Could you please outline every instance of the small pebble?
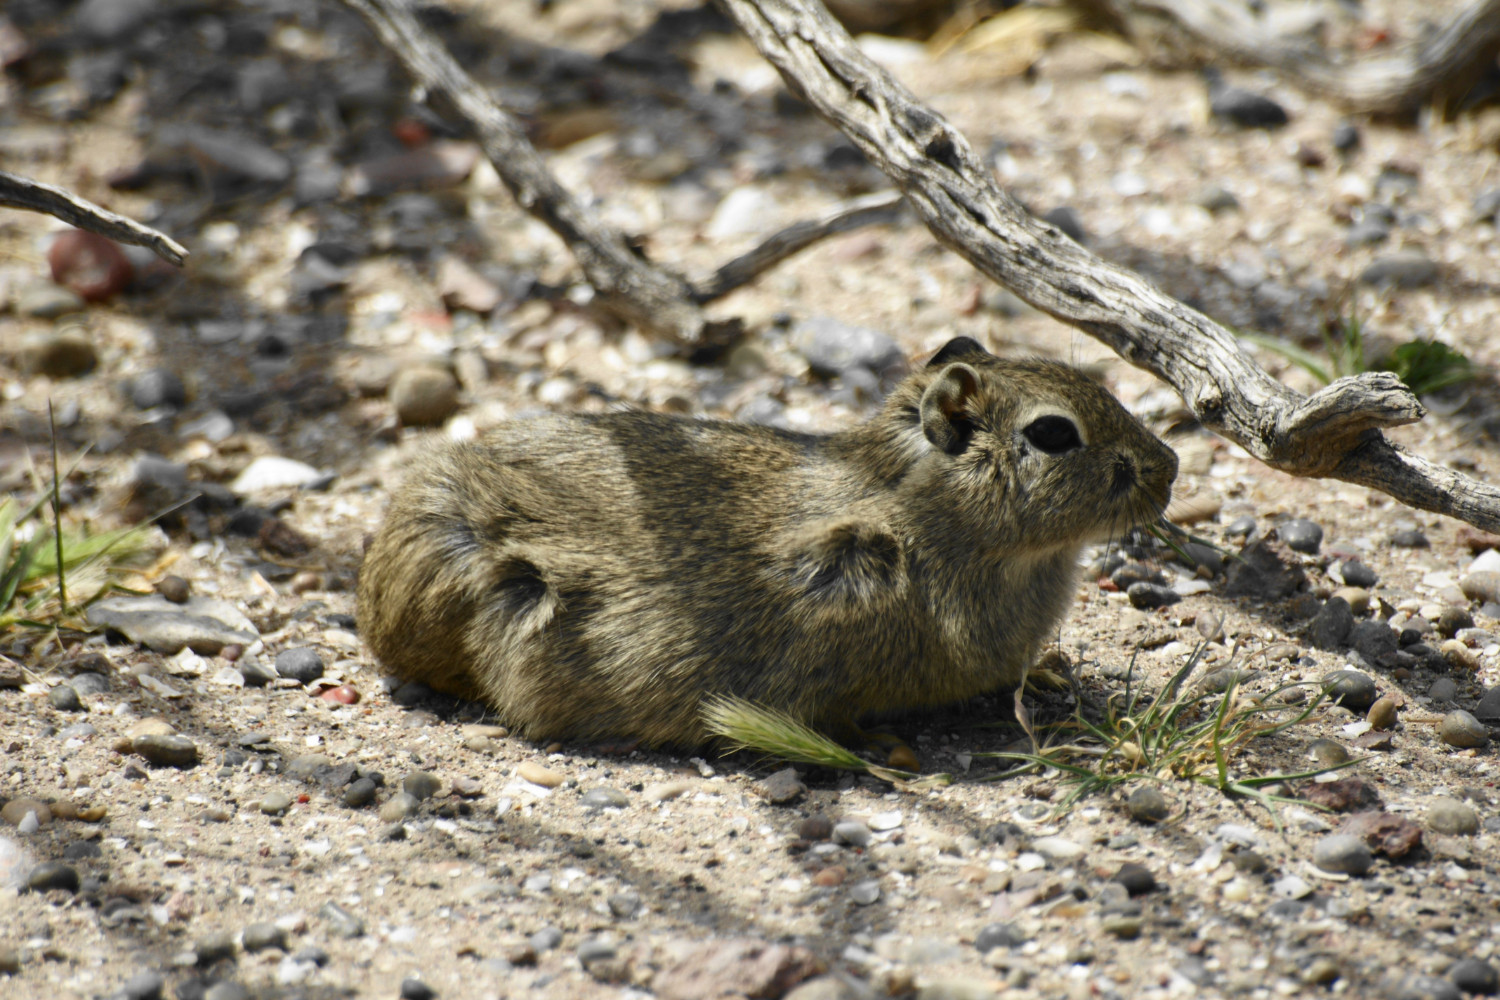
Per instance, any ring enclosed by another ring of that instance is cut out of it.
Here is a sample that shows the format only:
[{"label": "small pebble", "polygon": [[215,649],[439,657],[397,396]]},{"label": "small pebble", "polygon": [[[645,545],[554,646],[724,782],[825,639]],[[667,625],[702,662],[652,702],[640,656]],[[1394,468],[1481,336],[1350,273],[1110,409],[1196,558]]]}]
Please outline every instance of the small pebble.
[{"label": "small pebble", "polygon": [[756,789],[765,799],[774,804],[786,804],[800,799],[807,790],[794,767],[787,767],[773,773],[757,783]]},{"label": "small pebble", "polygon": [[1393,728],[1397,721],[1398,712],[1396,699],[1389,694],[1380,698],[1372,705],[1367,714],[1366,719],[1374,730],[1387,730]]},{"label": "small pebble", "polygon": [[292,802],[291,797],[281,791],[272,791],[263,797],[259,804],[260,811],[267,815],[278,816],[284,813],[289,809]]},{"label": "small pebble", "polygon": [[688,780],[676,780],[647,786],[642,793],[643,799],[648,802],[659,802],[673,800],[693,789],[695,783]]},{"label": "small pebble", "polygon": [[1378,581],[1378,576],[1371,568],[1359,561],[1350,560],[1342,563],[1340,567],[1340,572],[1346,585],[1368,589],[1375,586]]},{"label": "small pebble", "polygon": [[1317,554],[1324,536],[1322,528],[1314,522],[1304,519],[1291,519],[1280,524],[1277,529],[1278,535],[1287,546],[1295,551],[1311,554]]},{"label": "small pebble", "polygon": [[865,823],[852,820],[847,820],[834,824],[832,831],[833,842],[840,843],[859,848],[868,847],[873,840],[873,833]]},{"label": "small pebble", "polygon": [[417,977],[407,977],[401,981],[399,994],[400,1000],[434,1000],[438,995],[436,990]]},{"label": "small pebble", "polygon": [[1348,761],[1349,757],[1347,749],[1335,741],[1328,739],[1316,739],[1309,747],[1309,754],[1321,767],[1335,767]]},{"label": "small pebble", "polygon": [[153,368],[135,377],[129,384],[129,395],[132,402],[138,409],[147,410],[163,406],[180,408],[188,402],[186,388],[180,377],[165,368]]},{"label": "small pebble", "polygon": [[150,733],[133,739],[131,746],[133,751],[154,765],[186,768],[195,765],[198,760],[198,751],[194,742],[183,735]]},{"label": "small pebble", "polygon": [[75,868],[61,862],[45,861],[36,865],[27,876],[26,883],[28,888],[36,892],[43,892],[57,889],[76,893],[80,885],[80,877]]},{"label": "small pebble", "polygon": [[1256,529],[1256,519],[1249,516],[1242,516],[1232,521],[1225,527],[1224,532],[1226,538],[1246,537],[1254,533]]},{"label": "small pebble", "polygon": [[1390,541],[1392,546],[1402,548],[1429,548],[1431,543],[1421,531],[1414,529],[1403,529],[1392,534]]},{"label": "small pebble", "polygon": [[617,946],[611,941],[601,938],[588,938],[579,943],[574,952],[581,963],[586,966],[592,962],[613,958],[617,953]]},{"label": "small pebble", "polygon": [[1471,714],[1463,710],[1454,710],[1443,717],[1438,728],[1439,735],[1443,742],[1458,748],[1474,748],[1483,746],[1489,742],[1488,729]]},{"label": "small pebble", "polygon": [[345,788],[342,799],[345,806],[352,808],[361,808],[370,804],[376,799],[376,785],[374,781],[368,778],[358,778]]},{"label": "small pebble", "polygon": [[282,677],[292,679],[304,684],[309,683],[322,677],[325,669],[323,660],[316,650],[309,647],[295,647],[281,651],[277,656],[275,662],[276,672]]},{"label": "small pebble", "polygon": [[120,996],[126,1000],[157,1000],[161,995],[166,980],[162,974],[153,970],[144,970],[128,978],[120,987]]},{"label": "small pebble", "polygon": [[1146,610],[1169,606],[1181,600],[1180,595],[1169,587],[1142,581],[1130,585],[1127,590],[1127,596],[1132,606],[1138,609]]},{"label": "small pebble", "polygon": [[1361,143],[1361,136],[1358,127],[1349,122],[1342,122],[1335,127],[1331,137],[1331,143],[1336,151],[1347,154],[1358,148]]},{"label": "small pebble", "polygon": [[1440,273],[1438,265],[1419,249],[1402,249],[1376,259],[1361,272],[1358,278],[1359,284],[1374,285],[1391,285],[1404,289],[1417,288],[1432,284],[1436,281]]},{"label": "small pebble", "polygon": [[1118,914],[1104,917],[1101,923],[1101,929],[1107,933],[1122,940],[1134,940],[1140,936],[1143,926],[1143,919],[1138,915],[1130,915]]},{"label": "small pebble", "polygon": [[159,580],[155,585],[155,590],[170,602],[176,604],[185,604],[191,596],[191,588],[187,581],[180,576],[168,575]]},{"label": "small pebble", "polygon": [[83,710],[84,706],[75,688],[66,684],[61,684],[51,689],[48,693],[49,704],[58,711],[74,712]]},{"label": "small pebble", "polygon": [[212,985],[202,995],[202,1000],[251,1000],[251,993],[245,986],[232,980],[220,980]]},{"label": "small pebble", "polygon": [[1458,696],[1458,687],[1455,681],[1448,677],[1440,677],[1430,686],[1428,694],[1430,699],[1436,703],[1451,702]]},{"label": "small pebble", "polygon": [[623,808],[629,806],[629,798],[622,792],[616,789],[605,787],[596,787],[583,794],[581,801],[583,806],[588,809]]},{"label": "small pebble", "polygon": [[975,937],[974,946],[982,955],[996,948],[1015,949],[1025,944],[1029,938],[1014,925],[1009,923],[992,923],[985,926]]},{"label": "small pebble", "polygon": [[1452,797],[1441,796],[1434,799],[1427,809],[1427,826],[1438,833],[1451,836],[1473,836],[1479,832],[1479,820],[1476,811],[1465,803]]},{"label": "small pebble", "polygon": [[198,965],[211,965],[234,954],[236,948],[233,936],[226,931],[217,931],[206,935],[194,943],[193,952]]},{"label": "small pebble", "polygon": [[418,365],[403,370],[397,374],[389,389],[389,397],[402,424],[410,426],[427,426],[440,424],[459,409],[459,386],[453,375],[445,369],[430,365]]},{"label": "small pebble", "polygon": [[47,257],[53,281],[70,290],[86,301],[103,301],[123,291],[134,278],[134,267],[120,246],[106,237],[89,231],[70,229],[57,235],[48,250]]},{"label": "small pebble", "polygon": [[530,946],[538,953],[546,952],[555,949],[563,942],[563,932],[557,928],[548,926],[541,929],[531,935],[528,939]]},{"label": "small pebble", "polygon": [[1363,672],[1349,669],[1332,672],[1323,678],[1323,687],[1331,703],[1341,705],[1352,711],[1360,713],[1367,712],[1377,699],[1377,688],[1373,679]]},{"label": "small pebble", "polygon": [[564,783],[564,776],[534,761],[525,761],[517,767],[516,774],[525,781],[547,788],[556,788]]},{"label": "small pebble", "polygon": [[435,775],[422,771],[411,771],[402,778],[402,790],[419,801],[430,798],[438,794],[442,787],[442,781]]},{"label": "small pebble", "polygon": [[806,818],[800,821],[796,830],[798,838],[813,842],[826,841],[832,836],[833,825],[829,817],[818,814]]},{"label": "small pebble", "polygon": [[252,923],[244,928],[241,943],[246,952],[255,953],[271,948],[286,949],[286,933],[274,923],[262,921]]},{"label": "small pebble", "polygon": [[1500,720],[1500,685],[1486,689],[1476,705],[1473,714],[1480,720]]},{"label": "small pebble", "polygon": [[1335,834],[1322,839],[1314,848],[1313,859],[1315,865],[1325,871],[1359,876],[1369,871],[1373,864],[1373,856],[1363,839],[1349,834]]},{"label": "small pebble", "polygon": [[627,890],[610,896],[607,902],[611,912],[617,919],[629,919],[635,917],[641,907],[641,896],[633,890]]},{"label": "small pebble", "polygon": [[1344,597],[1336,595],[1325,602],[1309,624],[1307,634],[1308,640],[1314,648],[1329,651],[1337,650],[1347,638],[1355,625],[1355,621],[1351,605]]},{"label": "small pebble", "polygon": [[1134,862],[1127,862],[1122,864],[1111,880],[1123,886],[1132,897],[1142,895],[1154,891],[1157,885],[1154,875],[1149,869],[1142,865]]},{"label": "small pebble", "polygon": [[336,903],[326,902],[318,909],[318,915],[328,923],[335,934],[346,939],[361,938],[365,933],[365,922]]},{"label": "small pebble", "polygon": [[1142,784],[1132,791],[1127,800],[1127,808],[1132,818],[1141,823],[1156,823],[1164,821],[1170,814],[1170,806],[1162,792],[1153,784]]},{"label": "small pebble", "polygon": [[1464,958],[1454,963],[1447,971],[1447,978],[1459,989],[1470,994],[1485,996],[1493,996],[1500,992],[1500,970],[1486,961],[1476,958]]},{"label": "small pebble", "polygon": [[1387,1000],[1462,1000],[1462,995],[1456,985],[1446,979],[1431,975],[1418,973],[1402,979],[1391,992],[1384,994]]},{"label": "small pebble", "polygon": [[415,814],[420,809],[420,800],[408,793],[403,791],[394,795],[381,805],[378,814],[382,821],[389,824],[398,824]]},{"label": "small pebble", "polygon": [[858,905],[871,905],[879,900],[881,893],[880,882],[875,879],[866,879],[851,885],[848,891],[850,900]]}]

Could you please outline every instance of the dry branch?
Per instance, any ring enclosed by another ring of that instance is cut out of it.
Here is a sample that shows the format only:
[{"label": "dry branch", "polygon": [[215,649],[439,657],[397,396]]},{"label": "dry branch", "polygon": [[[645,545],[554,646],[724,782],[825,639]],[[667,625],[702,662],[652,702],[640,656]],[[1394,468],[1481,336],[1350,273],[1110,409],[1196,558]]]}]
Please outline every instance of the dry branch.
[{"label": "dry branch", "polygon": [[174,265],[182,266],[189,253],[183,246],[156,230],[104,209],[61,188],[0,170],[0,206],[23,209],[50,215],[78,228],[94,232],[117,241],[145,247]]},{"label": "dry branch", "polygon": [[1369,56],[1341,64],[1331,61],[1320,47],[1294,42],[1269,33],[1246,5],[1228,0],[1082,0],[1085,9],[1109,8],[1120,25],[1139,24],[1142,17],[1189,37],[1193,42],[1243,64],[1269,67],[1293,84],[1357,111],[1398,116],[1412,115],[1426,105],[1439,104],[1449,111],[1461,101],[1480,74],[1494,63],[1500,48],[1500,0],[1472,0],[1441,28],[1393,53]]},{"label": "dry branch", "polygon": [[1500,530],[1500,491],[1408,455],[1384,438],[1380,429],[1419,421],[1425,411],[1407,388],[1387,372],[1345,378],[1307,398],[1276,382],[1245,354],[1230,331],[1150,285],[1136,274],[1103,261],[1034,217],[998,186],[961,134],[863,54],[848,35],[815,0],[721,0],[733,19],[792,87],[845,134],[894,181],[939,240],[1033,306],[1095,337],[1128,361],[1157,375],[1175,388],[1205,426],[1234,441],[1268,465],[1298,476],[1330,476],[1384,491],[1406,504],[1450,515],[1489,530]]},{"label": "dry branch", "polygon": [[469,125],[500,178],[520,206],[545,224],[566,243],[604,307],[618,318],[687,345],[721,341],[739,329],[739,321],[710,321],[699,308],[747,283],[777,263],[828,236],[889,218],[898,199],[854,202],[819,220],[790,227],[695,283],[639,257],[623,234],[605,225],[558,182],[527,137],[522,122],[499,106],[458,64],[448,51],[416,21],[406,0],[342,0],[359,14],[426,92],[440,96]]}]

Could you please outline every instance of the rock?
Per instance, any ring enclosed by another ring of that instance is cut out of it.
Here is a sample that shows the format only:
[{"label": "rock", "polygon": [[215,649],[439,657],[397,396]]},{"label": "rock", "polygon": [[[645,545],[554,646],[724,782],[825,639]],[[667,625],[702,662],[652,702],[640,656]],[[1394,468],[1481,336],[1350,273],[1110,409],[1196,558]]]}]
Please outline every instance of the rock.
[{"label": "rock", "polygon": [[204,169],[243,184],[253,184],[277,187],[291,179],[293,167],[290,159],[243,132],[213,129],[195,125],[179,125],[163,130],[158,137],[164,146],[186,150]]},{"label": "rock", "polygon": [[1500,721],[1500,685],[1486,689],[1476,705],[1473,714],[1477,720],[1494,721]]},{"label": "rock", "polygon": [[534,761],[525,761],[516,768],[516,774],[524,780],[546,788],[555,788],[561,785],[565,780],[564,776]]},{"label": "rock", "polygon": [[1370,218],[1365,218],[1353,225],[1345,234],[1345,245],[1351,248],[1355,248],[1382,243],[1388,239],[1391,233],[1391,226],[1380,219]]},{"label": "rock", "polygon": [[1450,703],[1458,696],[1458,686],[1450,677],[1440,677],[1429,687],[1428,696],[1434,704]]},{"label": "rock", "polygon": [[869,1000],[870,995],[869,991],[838,975],[826,975],[807,980],[785,995],[781,1000]]},{"label": "rock", "polygon": [[1373,855],[1362,839],[1351,834],[1334,834],[1322,839],[1314,848],[1313,861],[1316,866],[1325,871],[1359,876],[1367,873],[1373,864]]},{"label": "rock", "polygon": [[610,896],[607,900],[607,904],[612,914],[618,919],[630,919],[636,916],[641,908],[641,896],[633,890],[627,890]]},{"label": "rock", "polygon": [[343,792],[342,801],[345,806],[351,808],[362,808],[370,804],[375,800],[377,786],[371,778],[358,778],[347,786]]},{"label": "rock", "polygon": [[1229,523],[1223,531],[1226,538],[1248,537],[1254,534],[1256,530],[1256,523],[1255,518],[1248,516],[1242,516]]},{"label": "rock", "polygon": [[675,961],[664,965],[651,982],[651,990],[659,1000],[700,1000],[704,998],[726,996],[778,997],[799,983],[823,972],[825,966],[813,953],[801,946],[769,943],[751,939],[719,939],[695,943],[674,952]]},{"label": "rock", "polygon": [[1421,531],[1414,529],[1403,529],[1393,533],[1390,539],[1391,546],[1402,548],[1429,548],[1431,543]]},{"label": "rock", "polygon": [[1345,599],[1336,596],[1326,601],[1308,626],[1308,640],[1315,648],[1327,651],[1338,650],[1353,629],[1355,622],[1351,608]]},{"label": "rock", "polygon": [[1331,137],[1331,143],[1338,152],[1346,154],[1351,152],[1359,147],[1361,143],[1361,136],[1358,127],[1349,122],[1342,122],[1335,127]]},{"label": "rock", "polygon": [[71,291],[87,302],[104,301],[123,291],[134,278],[134,267],[122,249],[107,237],[82,230],[68,230],[58,235],[49,247],[47,255],[53,281]]},{"label": "rock", "polygon": [[305,488],[324,481],[329,477],[307,464],[280,456],[267,455],[254,458],[230,485],[231,492],[239,496],[246,496],[257,493]]},{"label": "rock", "polygon": [[130,977],[121,985],[120,994],[125,1000],[156,1000],[160,997],[165,984],[165,978],[161,973],[154,970],[145,970]]},{"label": "rock", "polygon": [[453,375],[445,369],[430,365],[418,365],[403,370],[396,375],[389,390],[389,396],[401,423],[410,426],[428,426],[440,424],[459,409],[459,386]]},{"label": "rock", "polygon": [[1317,739],[1309,747],[1309,753],[1318,764],[1323,767],[1333,767],[1346,762],[1349,758],[1348,751],[1340,744],[1330,739]]},{"label": "rock", "polygon": [[82,711],[84,706],[75,688],[66,684],[61,684],[51,689],[48,693],[49,704],[58,711],[73,712]]},{"label": "rock", "polygon": [[1129,585],[1127,596],[1132,606],[1138,609],[1147,610],[1168,606],[1181,600],[1180,595],[1170,588],[1147,582],[1139,582]]},{"label": "rock", "polygon": [[1239,201],[1235,195],[1221,185],[1210,183],[1195,196],[1194,203],[1209,212],[1216,215],[1228,211],[1238,210],[1241,206]]},{"label": "rock", "polygon": [[1369,285],[1393,285],[1400,288],[1417,288],[1433,284],[1438,279],[1440,272],[1438,265],[1420,250],[1404,249],[1376,259],[1361,272],[1358,279],[1359,283]]},{"label": "rock", "polygon": [[1415,822],[1392,813],[1369,811],[1355,814],[1347,818],[1335,832],[1361,838],[1372,850],[1393,860],[1401,859],[1422,844],[1422,830]]},{"label": "rock", "polygon": [[1132,791],[1127,800],[1127,808],[1132,818],[1141,823],[1157,823],[1166,820],[1170,814],[1170,807],[1165,797],[1154,784],[1142,784]]},{"label": "rock", "polygon": [[365,924],[362,920],[334,902],[326,902],[318,909],[318,915],[329,924],[334,933],[340,937],[350,939],[362,937],[365,932]]},{"label": "rock", "polygon": [[905,356],[898,344],[884,333],[871,329],[844,324],[828,317],[816,316],[799,322],[791,332],[791,342],[807,360],[815,374],[830,379],[851,368],[863,367],[877,374],[894,373],[905,369]]},{"label": "rock", "polygon": [[1453,638],[1459,630],[1474,627],[1474,618],[1467,608],[1449,606],[1444,608],[1439,615],[1435,624],[1436,631],[1441,635],[1447,638]]},{"label": "rock", "polygon": [[459,257],[450,254],[445,256],[439,261],[435,281],[438,293],[448,311],[465,310],[485,315],[491,312],[502,302],[503,292],[499,287],[481,275]]},{"label": "rock", "polygon": [[318,652],[310,647],[293,647],[282,651],[276,657],[275,668],[279,676],[307,684],[322,677],[325,669],[324,663]]},{"label": "rock", "polygon": [[1459,581],[1459,586],[1465,596],[1473,601],[1488,602],[1500,602],[1500,572],[1483,572],[1465,575]]},{"label": "rock", "polygon": [[152,368],[132,378],[128,385],[128,395],[133,405],[142,410],[150,410],[159,407],[168,407],[179,409],[187,403],[187,390],[181,378],[173,372],[164,368]]},{"label": "rock", "polygon": [[186,736],[171,734],[148,734],[134,738],[131,744],[132,751],[156,766],[172,766],[180,769],[189,768],[198,763],[198,750],[194,742]]},{"label": "rock", "polygon": [[48,332],[28,337],[22,342],[19,360],[24,371],[53,379],[74,378],[93,371],[98,361],[96,350],[91,340],[80,332],[68,330],[60,332]]},{"label": "rock", "polygon": [[825,815],[815,814],[800,821],[797,827],[797,834],[800,839],[814,842],[827,840],[832,836],[833,824]]},{"label": "rock", "polygon": [[1356,713],[1366,713],[1377,699],[1377,688],[1374,680],[1362,672],[1347,669],[1333,672],[1323,677],[1322,685],[1331,703],[1341,705]]},{"label": "rock", "polygon": [[1447,971],[1446,976],[1456,987],[1466,993],[1484,996],[1493,996],[1500,992],[1500,972],[1492,964],[1477,958],[1464,958],[1454,963]]},{"label": "rock", "polygon": [[407,977],[400,983],[399,996],[400,1000],[434,1000],[438,995],[437,991],[420,979],[415,977]]},{"label": "rock", "polygon": [[257,657],[241,657],[236,663],[236,668],[241,675],[246,685],[254,687],[264,686],[278,679],[279,675],[272,666],[266,664]]},{"label": "rock", "polygon": [[854,883],[849,889],[849,897],[852,902],[858,905],[871,905],[879,900],[881,893],[879,880],[871,878]]},{"label": "rock", "polygon": [[271,948],[286,950],[286,933],[273,922],[254,922],[244,928],[241,943],[246,953],[255,953]]},{"label": "rock", "polygon": [[1259,538],[1248,543],[1240,552],[1238,559],[1232,560],[1226,573],[1225,597],[1246,597],[1268,601],[1280,600],[1295,592],[1305,581],[1305,574],[1299,566],[1290,563],[1283,544]]},{"label": "rock", "polygon": [[259,637],[253,623],[230,602],[199,596],[192,597],[184,604],[174,604],[160,595],[109,597],[88,607],[86,618],[89,623],[117,631],[133,642],[166,655],[173,655],[188,647],[201,655],[216,655],[228,644],[249,645]]},{"label": "rock", "polygon": [[1314,522],[1304,519],[1291,519],[1280,524],[1277,529],[1278,536],[1292,550],[1308,554],[1317,554],[1323,538],[1323,529]]},{"label": "rock", "polygon": [[597,810],[607,808],[626,808],[631,802],[626,794],[616,789],[607,787],[595,787],[582,795],[581,803],[586,809]]},{"label": "rock", "polygon": [[1461,994],[1457,986],[1445,979],[1430,975],[1418,973],[1404,977],[1389,987],[1382,995],[1389,1000],[1462,1000]]},{"label": "rock", "polygon": [[55,861],[46,861],[38,864],[27,874],[26,885],[31,891],[40,892],[55,890],[62,890],[72,893],[77,893],[81,883],[77,870],[64,863]]},{"label": "rock", "polygon": [[279,816],[286,812],[292,804],[292,798],[284,792],[272,791],[264,796],[260,802],[258,808],[264,815]]},{"label": "rock", "polygon": [[402,791],[419,801],[434,797],[442,789],[442,781],[435,775],[422,771],[413,771],[406,774],[402,780]]},{"label": "rock", "polygon": [[1009,923],[992,923],[985,926],[975,937],[974,946],[982,955],[996,948],[1016,949],[1025,944],[1028,939],[1027,935],[1014,925]]},{"label": "rock", "polygon": [[1112,878],[1111,881],[1122,885],[1132,897],[1147,894],[1157,889],[1157,883],[1153,873],[1145,866],[1132,862],[1124,862]]},{"label": "rock", "polygon": [[1325,782],[1312,782],[1302,787],[1300,794],[1303,800],[1336,812],[1346,813],[1382,808],[1382,803],[1375,789],[1358,776]]},{"label": "rock", "polygon": [[1375,586],[1379,579],[1376,573],[1369,567],[1363,563],[1356,560],[1346,560],[1340,566],[1340,573],[1346,585],[1368,589]]},{"label": "rock", "polygon": [[1438,833],[1451,836],[1472,836],[1479,832],[1479,822],[1477,814],[1471,807],[1455,798],[1439,795],[1429,806],[1427,816],[1427,826]]},{"label": "rock", "polygon": [[1216,70],[1204,70],[1209,89],[1210,112],[1216,118],[1243,128],[1276,128],[1286,125],[1289,119],[1285,109],[1272,99],[1245,89],[1225,84]]},{"label": "rock", "polygon": [[1489,741],[1488,728],[1477,720],[1473,714],[1463,710],[1453,710],[1443,717],[1438,727],[1438,733],[1443,742],[1456,748],[1474,748],[1486,745]]},{"label": "rock", "polygon": [[1363,621],[1355,624],[1351,630],[1347,641],[1368,663],[1380,664],[1397,651],[1398,639],[1396,632],[1386,623],[1378,621]]},{"label": "rock", "polygon": [[795,769],[790,766],[777,771],[756,784],[756,791],[771,803],[783,805],[799,800],[806,793],[806,788]]},{"label": "rock", "polygon": [[1394,728],[1398,718],[1397,704],[1396,699],[1389,695],[1380,698],[1372,705],[1367,714],[1367,720],[1372,728],[1378,730],[1386,730]]},{"label": "rock", "polygon": [[847,820],[833,824],[832,837],[834,842],[858,848],[868,847],[873,840],[873,833],[865,823],[854,820]]}]

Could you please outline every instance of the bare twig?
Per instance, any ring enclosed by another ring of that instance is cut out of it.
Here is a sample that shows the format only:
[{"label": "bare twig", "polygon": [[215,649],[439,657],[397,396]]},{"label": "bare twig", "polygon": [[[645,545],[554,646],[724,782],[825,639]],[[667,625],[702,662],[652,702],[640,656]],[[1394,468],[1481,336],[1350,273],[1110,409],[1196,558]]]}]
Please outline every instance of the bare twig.
[{"label": "bare twig", "polygon": [[174,265],[181,266],[189,255],[187,250],[169,237],[149,227],[104,209],[61,188],[6,172],[0,171],[0,206],[23,209],[53,216],[78,228],[94,232],[117,241],[145,247]]},{"label": "bare twig", "polygon": [[713,301],[746,284],[785,259],[830,236],[872,224],[893,221],[899,213],[902,199],[899,193],[885,192],[862,197],[838,208],[819,219],[799,222],[776,233],[750,251],[725,263],[713,273],[693,283],[695,299],[702,304]]},{"label": "bare twig", "polygon": [[1341,64],[1331,61],[1321,47],[1295,43],[1269,33],[1246,5],[1228,0],[1080,0],[1087,9],[1110,8],[1119,24],[1138,24],[1141,15],[1189,37],[1193,42],[1243,64],[1270,67],[1294,85],[1333,100],[1353,110],[1388,115],[1409,115],[1430,104],[1441,104],[1448,110],[1461,101],[1482,70],[1493,64],[1500,47],[1500,0],[1472,0],[1435,32],[1392,53],[1369,56]]},{"label": "bare twig", "polygon": [[867,157],[893,179],[939,240],[1030,304],[1100,340],[1126,360],[1159,376],[1179,392],[1203,425],[1232,440],[1270,466],[1299,476],[1329,476],[1379,489],[1408,504],[1459,518],[1489,530],[1500,530],[1500,491],[1406,454],[1383,437],[1380,429],[1415,422],[1426,413],[1413,395],[1388,373],[1369,373],[1342,380],[1307,398],[1276,382],[1240,349],[1233,334],[1202,314],[1169,297],[1132,272],[1103,261],[1031,215],[997,185],[962,135],[868,58],[816,0],[722,0],[725,9],[798,94],[845,133]]}]

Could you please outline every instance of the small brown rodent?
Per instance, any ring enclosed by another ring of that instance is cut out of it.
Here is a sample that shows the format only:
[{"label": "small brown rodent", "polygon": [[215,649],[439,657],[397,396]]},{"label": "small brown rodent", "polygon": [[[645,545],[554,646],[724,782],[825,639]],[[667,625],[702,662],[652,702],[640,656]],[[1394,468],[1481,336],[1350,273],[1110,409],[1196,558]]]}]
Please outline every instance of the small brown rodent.
[{"label": "small brown rodent", "polygon": [[396,675],[491,705],[501,721],[527,737],[627,738],[649,744],[697,745],[708,738],[701,716],[704,699],[728,694],[789,713],[816,727],[841,730],[865,713],[943,704],[1017,682],[1071,604],[1081,546],[1161,515],[1177,471],[1177,457],[1098,384],[1073,368],[1049,360],[999,360],[970,338],[957,338],[893,390],[877,417],[851,430],[827,436],[640,412],[545,417],[508,423],[479,441],[444,445],[413,468],[364,559],[359,588],[358,624],[371,649]]}]

